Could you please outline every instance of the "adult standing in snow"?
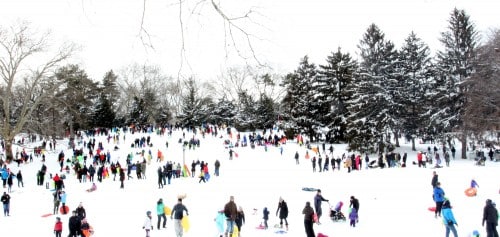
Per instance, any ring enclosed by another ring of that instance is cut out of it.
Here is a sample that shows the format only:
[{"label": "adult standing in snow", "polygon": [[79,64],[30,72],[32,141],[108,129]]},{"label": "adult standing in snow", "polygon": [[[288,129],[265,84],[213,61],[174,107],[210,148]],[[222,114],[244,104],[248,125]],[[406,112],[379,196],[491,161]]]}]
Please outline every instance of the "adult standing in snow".
[{"label": "adult standing in snow", "polygon": [[318,220],[317,221],[318,224],[322,224],[320,222],[320,218],[322,215],[322,210],[321,205],[322,201],[330,202],[329,201],[329,200],[324,198],[321,193],[321,190],[319,189],[318,188],[317,193],[314,198],[314,203],[315,211],[317,215]]},{"label": "adult standing in snow", "polygon": [[54,215],[57,214],[58,211],[60,206],[60,201],[61,199],[60,194],[61,190],[56,190],[53,194],[54,198],[53,201],[54,206],[53,204],[53,213]]},{"label": "adult standing in snow", "polygon": [[438,176],[436,171],[433,171],[433,176],[431,182],[431,186],[432,184],[433,189],[436,188],[438,181]]},{"label": "adult standing in snow", "polygon": [[166,216],[164,210],[165,209],[164,204],[162,198],[160,198],[157,203],[156,210],[157,208],[157,218],[158,216],[157,224],[157,228],[159,231],[160,227],[161,219],[163,219],[163,228],[166,228],[166,221],[167,223]]},{"label": "adult standing in snow", "polygon": [[74,214],[70,217],[68,221],[69,233],[68,237],[76,237],[80,236],[81,228],[81,221],[78,217],[76,211],[73,211],[72,214]]},{"label": "adult standing in snow", "polygon": [[497,229],[496,230],[498,223],[498,211],[495,207],[492,201],[493,200],[487,199],[486,204],[483,210],[483,214],[482,225],[484,227],[486,223],[486,227],[487,237],[499,237],[499,235]]},{"label": "adult standing in snow", "polygon": [[446,228],[446,237],[448,237],[451,230],[452,234],[453,232],[454,237],[458,237],[456,227],[455,229],[455,225],[458,225],[454,217],[449,200],[445,200],[443,203],[442,212],[443,222]]},{"label": "adult standing in snow", "polygon": [[313,218],[314,212],[313,208],[311,207],[310,202],[306,202],[306,205],[301,213],[304,214],[304,224],[306,235],[308,237],[314,237],[316,236],[314,232],[313,226],[314,222]]},{"label": "adult standing in snow", "polygon": [[146,237],[149,237],[150,231],[151,230],[153,229],[151,218],[151,211],[147,211],[146,213],[146,217],[142,228],[144,229],[146,233]]},{"label": "adult standing in snow", "polygon": [[77,216],[80,217],[78,218],[82,220],[86,218],[86,213],[85,209],[82,204],[81,202],[80,202],[78,207],[75,210],[77,214]]},{"label": "adult standing in snow", "polygon": [[21,170],[18,170],[18,174],[17,172],[16,177],[18,181],[18,187],[24,187],[23,179],[22,175]]},{"label": "adult standing in snow", "polygon": [[225,235],[226,237],[228,236],[232,236],[234,226],[237,215],[237,207],[234,201],[234,196],[230,196],[230,201],[224,205],[224,213],[226,217],[226,221],[227,225]]},{"label": "adult standing in snow", "polygon": [[214,171],[215,170],[214,172],[215,176],[219,176],[220,162],[218,159],[215,161],[214,167],[215,167]]},{"label": "adult standing in snow", "polygon": [[359,209],[360,207],[359,200],[353,196],[351,196],[350,199],[350,203],[349,207],[357,209],[356,210],[357,214],[359,214]]},{"label": "adult standing in snow", "polygon": [[119,169],[120,188],[123,189],[124,187],[125,173],[121,167]]},{"label": "adult standing in snow", "polygon": [[0,199],[0,200],[3,204],[4,216],[9,216],[10,214],[10,195],[5,192],[4,192]]},{"label": "adult standing in snow", "polygon": [[435,217],[437,218],[438,215],[441,216],[441,213],[442,205],[445,199],[445,194],[442,188],[441,187],[440,182],[437,182],[437,184],[433,192],[433,198],[436,204]]},{"label": "adult standing in snow", "polygon": [[178,202],[172,209],[171,216],[171,220],[173,217],[174,221],[174,225],[175,229],[176,237],[182,237],[183,233],[183,228],[181,224],[182,219],[185,211],[187,216],[189,216],[187,208],[182,204],[182,199],[180,198],[179,197]]},{"label": "adult standing in snow", "polygon": [[[280,220],[280,228],[284,227],[283,226],[283,220],[285,221],[285,225],[287,230],[288,230],[288,224],[287,219],[289,210],[288,212],[288,209],[287,204],[283,199],[281,196],[279,199],[278,209],[277,207],[276,215],[279,217]],[[279,213],[279,216],[278,215]]]}]

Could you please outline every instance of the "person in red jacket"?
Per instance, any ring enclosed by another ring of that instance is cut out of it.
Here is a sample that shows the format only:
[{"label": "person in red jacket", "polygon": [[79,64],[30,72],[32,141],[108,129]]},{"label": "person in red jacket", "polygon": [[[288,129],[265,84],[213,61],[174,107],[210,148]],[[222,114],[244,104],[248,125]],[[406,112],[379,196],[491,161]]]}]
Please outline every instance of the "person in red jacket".
[{"label": "person in red jacket", "polygon": [[62,228],[62,223],[60,217],[56,217],[56,222],[54,228],[54,232],[56,237],[61,237],[62,230],[63,226]]}]

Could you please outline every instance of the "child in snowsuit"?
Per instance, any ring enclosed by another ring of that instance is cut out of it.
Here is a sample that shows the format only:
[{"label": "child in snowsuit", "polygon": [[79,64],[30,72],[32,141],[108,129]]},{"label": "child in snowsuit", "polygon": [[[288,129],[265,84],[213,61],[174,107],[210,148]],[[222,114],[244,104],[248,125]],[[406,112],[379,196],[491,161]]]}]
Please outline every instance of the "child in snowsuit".
[{"label": "child in snowsuit", "polygon": [[149,237],[150,235],[150,230],[154,229],[153,228],[151,218],[152,218],[151,215],[151,211],[147,211],[146,214],[147,216],[146,217],[142,228],[145,229],[146,233],[146,237]]},{"label": "child in snowsuit", "polygon": [[349,212],[350,226],[355,227],[355,225],[357,221],[358,217],[356,208],[352,208],[350,214]]},{"label": "child in snowsuit", "polygon": [[62,223],[60,217],[56,217],[56,222],[54,228],[54,233],[56,237],[61,237],[62,230],[63,226],[62,228]]},{"label": "child in snowsuit", "polygon": [[266,206],[263,210],[263,217],[265,229],[268,229],[268,224],[267,222],[269,218],[269,212]]}]

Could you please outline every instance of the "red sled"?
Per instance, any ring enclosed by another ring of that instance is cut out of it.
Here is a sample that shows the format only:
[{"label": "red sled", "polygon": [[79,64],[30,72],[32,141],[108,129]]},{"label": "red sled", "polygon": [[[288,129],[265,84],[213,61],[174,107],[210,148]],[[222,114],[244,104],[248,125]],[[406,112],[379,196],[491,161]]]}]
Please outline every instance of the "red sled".
[{"label": "red sled", "polygon": [[60,213],[63,215],[65,215],[69,213],[69,207],[67,206],[64,206],[60,207]]},{"label": "red sled", "polygon": [[46,217],[54,215],[51,213],[47,213],[49,214],[45,214],[40,217]]},{"label": "red sled", "polygon": [[435,212],[436,211],[436,207],[429,207],[428,210],[432,212]]},{"label": "red sled", "polygon": [[318,233],[317,237],[329,237],[327,235],[320,233]]}]

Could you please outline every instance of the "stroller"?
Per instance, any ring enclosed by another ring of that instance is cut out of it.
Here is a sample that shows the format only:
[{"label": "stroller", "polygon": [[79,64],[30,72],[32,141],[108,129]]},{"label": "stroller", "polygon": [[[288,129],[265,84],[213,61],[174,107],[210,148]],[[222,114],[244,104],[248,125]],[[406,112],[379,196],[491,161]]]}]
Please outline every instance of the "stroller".
[{"label": "stroller", "polygon": [[339,201],[333,210],[332,208],[330,211],[330,218],[335,222],[342,221],[346,221],[346,217],[345,216],[341,211],[342,205],[343,207],[343,202]]}]

